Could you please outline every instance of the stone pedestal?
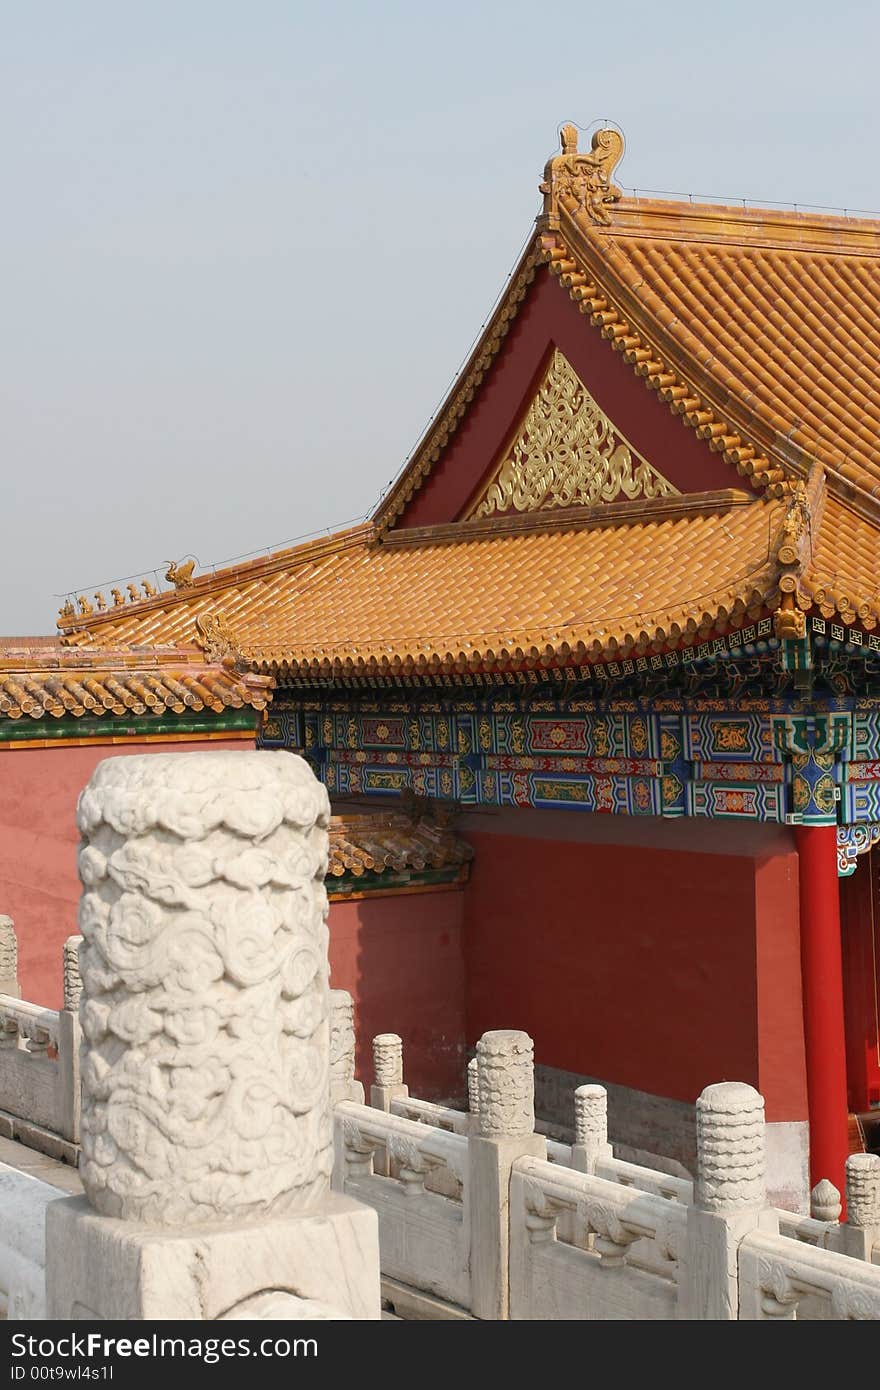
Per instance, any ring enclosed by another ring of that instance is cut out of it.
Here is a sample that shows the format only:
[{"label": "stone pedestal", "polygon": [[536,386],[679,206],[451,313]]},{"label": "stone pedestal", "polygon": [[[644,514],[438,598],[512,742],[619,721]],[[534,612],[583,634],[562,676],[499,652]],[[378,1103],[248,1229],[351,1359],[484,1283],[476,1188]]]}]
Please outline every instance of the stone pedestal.
[{"label": "stone pedestal", "polygon": [[[83,1197],[55,1201],[47,1208],[46,1231],[47,1317],[51,1320],[213,1320],[269,1317],[291,1320],[329,1318],[375,1320],[381,1316],[377,1217],[372,1210],[346,1197],[331,1194],[313,1211],[276,1219],[174,1231],[146,1228],[138,1223],[99,1216]],[[304,1303],[322,1305],[323,1315]]]}]

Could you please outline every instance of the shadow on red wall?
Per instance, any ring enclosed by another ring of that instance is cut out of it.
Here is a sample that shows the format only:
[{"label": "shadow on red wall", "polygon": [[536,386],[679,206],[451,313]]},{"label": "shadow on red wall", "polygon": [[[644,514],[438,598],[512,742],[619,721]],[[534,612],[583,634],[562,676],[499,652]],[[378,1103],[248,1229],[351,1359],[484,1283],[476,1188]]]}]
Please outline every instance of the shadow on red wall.
[{"label": "shadow on red wall", "polygon": [[534,1038],[538,1063],[691,1103],[706,1085],[722,1079],[743,1080],[763,1089],[770,1120],[804,1119],[807,1114],[801,1005],[796,855],[792,852],[767,859],[616,844],[583,843],[468,831],[476,855],[465,900],[468,1041],[472,1044],[488,1028],[522,1028]]},{"label": "shadow on red wall", "polygon": [[357,1075],[368,1090],[372,1079],[371,1039],[380,1032],[397,1032],[404,1042],[404,1079],[413,1094],[430,1100],[462,1095],[465,1087],[464,970],[462,947],[463,892],[459,889],[373,896],[351,901],[332,901],[329,920],[332,987],[347,989],[354,998],[357,1047]]}]

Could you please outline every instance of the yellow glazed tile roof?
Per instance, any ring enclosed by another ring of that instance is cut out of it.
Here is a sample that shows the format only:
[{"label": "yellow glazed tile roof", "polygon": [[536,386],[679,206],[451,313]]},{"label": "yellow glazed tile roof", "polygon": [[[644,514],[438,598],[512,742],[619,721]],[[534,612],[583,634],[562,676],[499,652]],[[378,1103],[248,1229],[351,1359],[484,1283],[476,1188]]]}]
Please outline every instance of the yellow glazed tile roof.
[{"label": "yellow glazed tile roof", "polygon": [[36,647],[0,646],[0,716],[11,719],[74,716],[177,714],[207,710],[220,714],[226,709],[264,709],[270,700],[269,682],[257,676],[243,676],[222,667],[202,664],[196,652],[143,652],[69,649],[41,644]]},{"label": "yellow glazed tile roof", "polygon": [[601,159],[602,131],[592,153],[579,153],[573,127],[570,139],[563,130],[563,151],[545,169],[545,203],[537,233],[465,367],[407,469],[387,495],[376,517],[381,526],[391,525],[443,455],[527,297],[529,286],[546,265],[585,318],[584,332],[597,332],[677,416],[755,486],[780,496],[790,477],[805,477],[816,460],[826,468],[831,491],[880,522],[880,221],[798,212],[627,197],[608,180],[623,148],[618,136]]},{"label": "yellow glazed tile roof", "polygon": [[360,814],[348,813],[331,817],[329,832],[329,875],[333,878],[348,874],[360,877],[367,873],[380,874],[389,869],[396,873],[408,870],[438,869],[464,866],[473,856],[473,849],[447,826],[438,826],[427,820],[413,821],[405,814],[385,812]]},{"label": "yellow glazed tile roof", "polygon": [[257,669],[311,675],[477,669],[523,661],[585,658],[662,643],[695,640],[698,631],[764,611],[779,600],[774,543],[787,504],[773,500],[748,502],[735,493],[694,498],[674,498],[520,517],[516,526],[486,520],[378,538],[367,528],[303,550],[279,567],[266,560],[230,582],[218,576],[204,586],[116,622],[108,633],[95,626],[73,640],[122,643],[199,642],[207,615],[213,615],[218,632],[240,658]]},{"label": "yellow glazed tile roof", "polygon": [[[411,462],[367,526],[192,581],[189,571],[179,589],[127,602],[114,590],[117,607],[96,614],[85,599],[67,607],[60,624],[71,647],[199,647],[208,662],[231,660],[293,676],[451,671],[592,656],[692,642],[699,631],[738,624],[759,611],[838,613],[873,628],[880,619],[880,222],[623,197],[610,178],[623,143],[614,132],[599,132],[588,155],[577,153],[576,131],[563,129],[563,152],[547,165],[539,228],[471,357]],[[415,532],[394,529],[409,500],[442,459],[538,276],[553,274],[584,316],[583,333],[600,335],[673,413],[731,467],[731,489],[747,478],[750,493],[687,496],[475,523]]]}]

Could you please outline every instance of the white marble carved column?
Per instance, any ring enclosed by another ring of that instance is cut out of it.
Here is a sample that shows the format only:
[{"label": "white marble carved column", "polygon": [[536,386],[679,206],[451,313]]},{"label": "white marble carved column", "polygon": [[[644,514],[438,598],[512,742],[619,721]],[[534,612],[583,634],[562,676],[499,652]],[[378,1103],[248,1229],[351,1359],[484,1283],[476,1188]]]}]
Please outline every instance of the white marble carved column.
[{"label": "white marble carved column", "polygon": [[376,1239],[374,1214],[328,1192],[332,1155],[326,873],[329,800],[306,763],[291,754],[241,751],[111,758],[100,764],[79,799],[81,901],[82,1175],[87,1200],[62,1201],[51,1210],[47,1243],[50,1316],[66,1318],[85,1299],[95,1317],[226,1317],[264,1295],[295,1288],[302,1297],[336,1305],[340,1316],[378,1317],[378,1270],[364,1267]]}]

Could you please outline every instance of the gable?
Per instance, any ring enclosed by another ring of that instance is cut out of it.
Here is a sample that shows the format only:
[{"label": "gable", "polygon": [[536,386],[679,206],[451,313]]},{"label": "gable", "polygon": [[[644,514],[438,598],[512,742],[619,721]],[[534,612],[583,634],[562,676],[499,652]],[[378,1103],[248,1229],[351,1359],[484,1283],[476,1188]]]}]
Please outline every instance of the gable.
[{"label": "gable", "polygon": [[[543,265],[537,269],[510,322],[502,343],[474,391],[466,373],[458,385],[462,403],[453,391],[451,410],[459,416],[453,433],[424,457],[417,455],[376,519],[403,528],[448,524],[471,515],[494,481],[537,395],[555,352],[559,351],[579,383],[592,409],[607,420],[634,459],[679,494],[718,491],[744,485],[736,470],[691,431],[645,385],[622,358],[580,312],[558,280]],[[572,394],[569,413],[572,434],[580,433]],[[425,443],[429,447],[442,432],[440,425]]]},{"label": "gable", "polygon": [[523,419],[489,479],[466,514],[468,518],[480,518],[511,511],[526,512],[579,505],[590,507],[620,499],[670,497],[679,491],[637,451],[603,411],[561,351],[555,346]]}]

